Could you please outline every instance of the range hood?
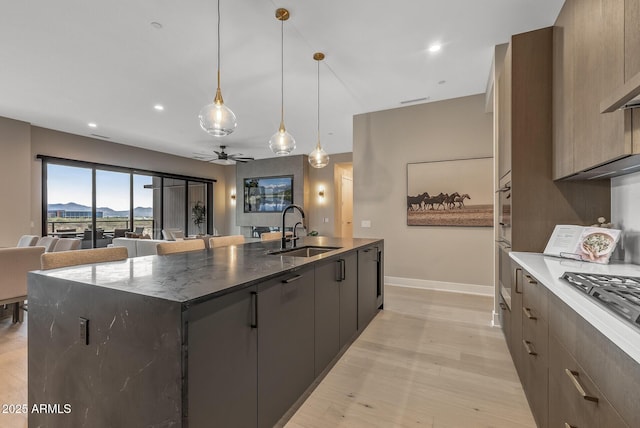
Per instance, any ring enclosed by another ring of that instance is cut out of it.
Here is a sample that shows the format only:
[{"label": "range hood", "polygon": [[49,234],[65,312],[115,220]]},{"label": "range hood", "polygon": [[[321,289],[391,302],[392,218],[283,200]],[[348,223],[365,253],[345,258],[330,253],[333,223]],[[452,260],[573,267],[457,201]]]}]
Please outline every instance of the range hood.
[{"label": "range hood", "polygon": [[636,155],[628,155],[602,165],[580,172],[568,177],[564,178],[563,181],[568,180],[592,180],[607,179],[636,172],[640,172],[640,154]]},{"label": "range hood", "polygon": [[610,96],[601,102],[600,107],[601,113],[609,113],[620,109],[636,107],[640,106],[640,73],[637,73],[623,85],[615,89]]}]

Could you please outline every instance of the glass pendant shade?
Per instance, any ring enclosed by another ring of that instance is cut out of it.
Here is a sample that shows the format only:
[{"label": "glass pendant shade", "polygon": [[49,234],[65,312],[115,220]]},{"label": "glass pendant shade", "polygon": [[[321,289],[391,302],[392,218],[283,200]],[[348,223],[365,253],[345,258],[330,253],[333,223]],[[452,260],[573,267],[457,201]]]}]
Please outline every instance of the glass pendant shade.
[{"label": "glass pendant shade", "polygon": [[325,54],[318,52],[313,55],[313,59],[317,61],[318,68],[317,89],[318,93],[317,96],[318,106],[317,111],[318,117],[317,121],[318,131],[318,138],[316,146],[314,150],[310,153],[308,157],[308,161],[311,166],[315,168],[322,168],[328,165],[329,161],[329,157],[322,147],[320,141],[320,74],[319,67],[320,61],[324,60]]},{"label": "glass pendant shade", "polygon": [[221,95],[219,100],[216,94],[216,100],[212,103],[205,106],[201,109],[199,114],[200,124],[203,130],[215,137],[221,137],[231,134],[235,129],[237,125],[236,116],[222,101]]},{"label": "glass pendant shade", "polygon": [[269,141],[269,146],[273,153],[280,156],[289,155],[296,147],[296,143],[294,137],[285,130],[284,123],[281,123],[279,130],[273,135]]},{"label": "glass pendant shade", "polygon": [[328,155],[321,146],[319,140],[315,149],[309,154],[308,159],[310,165],[315,168],[322,168],[328,165],[329,161],[329,157]]},{"label": "glass pendant shade", "polygon": [[217,88],[215,97],[213,102],[204,106],[200,111],[199,116],[200,125],[203,130],[215,137],[222,137],[231,134],[235,129],[237,125],[236,117],[232,110],[225,106],[221,93],[220,84],[220,0],[218,0],[217,5],[217,84]]},{"label": "glass pendant shade", "polygon": [[296,147],[296,143],[294,138],[291,134],[287,132],[284,123],[284,29],[284,21],[288,20],[290,16],[289,11],[283,8],[280,8],[276,10],[275,18],[281,21],[281,121],[278,131],[269,139],[269,147],[273,153],[279,156],[289,155]]}]

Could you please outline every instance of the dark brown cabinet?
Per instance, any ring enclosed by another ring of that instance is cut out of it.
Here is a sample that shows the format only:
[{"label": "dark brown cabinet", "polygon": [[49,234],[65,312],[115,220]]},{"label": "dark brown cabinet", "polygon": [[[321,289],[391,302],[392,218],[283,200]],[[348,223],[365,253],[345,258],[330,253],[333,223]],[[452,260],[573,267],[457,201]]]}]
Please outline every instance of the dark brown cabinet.
[{"label": "dark brown cabinet", "polygon": [[624,5],[624,43],[625,55],[624,59],[625,69],[625,82],[629,81],[633,77],[640,73],[640,31],[637,30],[640,26],[640,0],[625,0]]},{"label": "dark brown cabinet", "polygon": [[522,345],[523,333],[523,319],[522,315],[523,301],[522,270],[514,262],[508,264],[511,268],[509,273],[511,280],[511,310],[513,314],[510,321],[510,340],[512,344],[510,350],[513,361],[520,377],[522,377],[522,366],[521,362],[523,357],[524,350]]},{"label": "dark brown cabinet", "polygon": [[258,427],[272,427],[304,392],[314,379],[314,269],[311,267],[287,274],[258,284],[257,296],[258,356]]},{"label": "dark brown cabinet", "polygon": [[518,271],[519,281],[523,288],[522,311],[520,315],[522,322],[522,338],[521,343],[522,353],[520,374],[522,383],[534,417],[539,427],[548,427],[548,403],[547,397],[548,383],[548,317],[546,288],[525,270]]},{"label": "dark brown cabinet", "polygon": [[585,371],[561,344],[554,335],[550,335],[549,340],[549,426],[568,426],[584,428],[621,428],[627,426]]},{"label": "dark brown cabinet", "polygon": [[[496,91],[495,96],[497,100],[498,109],[496,111],[498,123],[498,138],[500,142],[498,148],[499,152],[498,157],[498,178],[500,179],[506,175],[511,169],[511,71],[510,67],[504,67],[497,78]],[[505,55],[504,64],[511,64],[511,50],[509,46]]]},{"label": "dark brown cabinet", "polygon": [[188,328],[189,348],[187,372],[189,427],[231,426],[254,427],[257,423],[257,352],[257,329],[252,328],[255,306],[255,286],[254,286],[193,306],[189,311]]},{"label": "dark brown cabinet", "polygon": [[[573,88],[565,85],[561,95],[552,97],[552,88],[557,89],[552,65],[557,65],[555,59],[563,53],[554,49],[554,28],[550,27],[512,36],[498,81],[500,88],[502,75],[507,88],[501,90],[508,97],[504,104],[498,93],[498,154],[511,157],[507,160],[498,160],[498,167],[504,163],[511,166],[510,180],[511,186],[510,210],[511,228],[511,246],[513,251],[542,251],[556,224],[592,224],[600,216],[610,217],[610,185],[608,181],[596,180],[581,182],[554,182],[552,175],[554,160],[552,143],[555,124],[552,128],[552,104],[566,102]],[[561,131],[572,135],[573,125]],[[501,148],[510,145],[510,150]]]},{"label": "dark brown cabinet", "polygon": [[622,111],[617,110],[610,113],[601,113],[601,103],[625,83],[625,75],[638,68],[638,48],[637,23],[630,32],[625,26],[633,21],[637,0],[566,0],[554,26],[553,100],[553,115],[554,179],[565,178],[577,173],[635,153],[630,135],[625,135],[625,126],[629,127],[631,118]]},{"label": "dark brown cabinet", "polygon": [[381,257],[381,253],[378,246],[373,246],[358,251],[358,330],[363,330],[375,315],[379,306],[379,299],[382,294]]},{"label": "dark brown cabinet", "polygon": [[316,266],[315,273],[315,375],[319,376],[322,372],[339,352],[353,337],[357,330],[357,304],[358,288],[357,253],[352,253],[339,258]]},{"label": "dark brown cabinet", "polygon": [[636,398],[637,386],[640,382],[640,366],[590,324],[557,297],[532,275],[514,262],[515,288],[521,287],[522,304],[519,316],[514,310],[514,294],[512,298],[511,325],[509,331],[511,342],[515,346],[517,330],[513,318],[521,318],[521,356],[512,355],[528,401],[538,427],[621,428],[640,425],[640,407]]}]

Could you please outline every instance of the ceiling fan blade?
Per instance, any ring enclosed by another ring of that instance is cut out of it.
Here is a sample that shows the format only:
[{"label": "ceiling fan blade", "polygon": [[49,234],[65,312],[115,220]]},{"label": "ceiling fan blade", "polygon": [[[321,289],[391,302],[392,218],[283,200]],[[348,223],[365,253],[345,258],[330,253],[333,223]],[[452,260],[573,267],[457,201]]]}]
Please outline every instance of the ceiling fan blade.
[{"label": "ceiling fan blade", "polygon": [[229,155],[229,158],[235,160],[235,161],[244,162],[253,161],[254,159],[253,157],[249,157],[241,156],[241,154],[236,154],[238,155]]}]

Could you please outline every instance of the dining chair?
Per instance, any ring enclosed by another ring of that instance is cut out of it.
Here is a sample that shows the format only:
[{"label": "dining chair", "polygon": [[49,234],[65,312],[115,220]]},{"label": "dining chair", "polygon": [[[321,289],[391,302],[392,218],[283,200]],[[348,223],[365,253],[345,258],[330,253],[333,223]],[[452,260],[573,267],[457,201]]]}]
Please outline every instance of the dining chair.
[{"label": "dining chair", "polygon": [[40,237],[36,235],[23,235],[19,240],[16,246],[17,247],[25,247],[34,246]]},{"label": "dining chair", "polygon": [[184,252],[201,250],[205,250],[205,245],[203,239],[191,239],[189,240],[184,240],[169,242],[163,242],[157,244],[156,249],[158,255],[165,255]]},{"label": "dining chair", "polygon": [[211,237],[209,240],[209,247],[212,248],[226,246],[243,244],[246,238],[242,235],[231,235],[229,236],[225,236]]},{"label": "dining chair", "polygon": [[[262,241],[265,241],[278,240],[282,238],[282,232],[278,231],[276,232],[265,232],[260,235]],[[289,231],[286,231],[285,234],[286,237],[290,237],[293,236],[293,232]]]},{"label": "dining chair", "polygon": [[57,252],[74,250],[78,250],[81,248],[82,240],[77,238],[60,238],[57,242],[55,246],[52,251]]},{"label": "dining chair", "polygon": [[49,252],[53,251],[59,239],[58,237],[44,236],[39,238],[35,245],[36,246],[46,247],[45,248],[45,252]]},{"label": "dining chair", "polygon": [[30,247],[18,247],[0,248],[0,271],[2,274],[0,277],[0,305],[13,305],[13,322],[15,323],[23,320],[23,303],[27,298],[27,272],[40,269],[40,259],[46,249],[41,246],[34,246]]},{"label": "dining chair", "polygon": [[108,247],[106,248],[100,248],[44,253],[41,257],[41,269],[44,270],[87,264],[127,260],[128,254],[126,247]]}]

